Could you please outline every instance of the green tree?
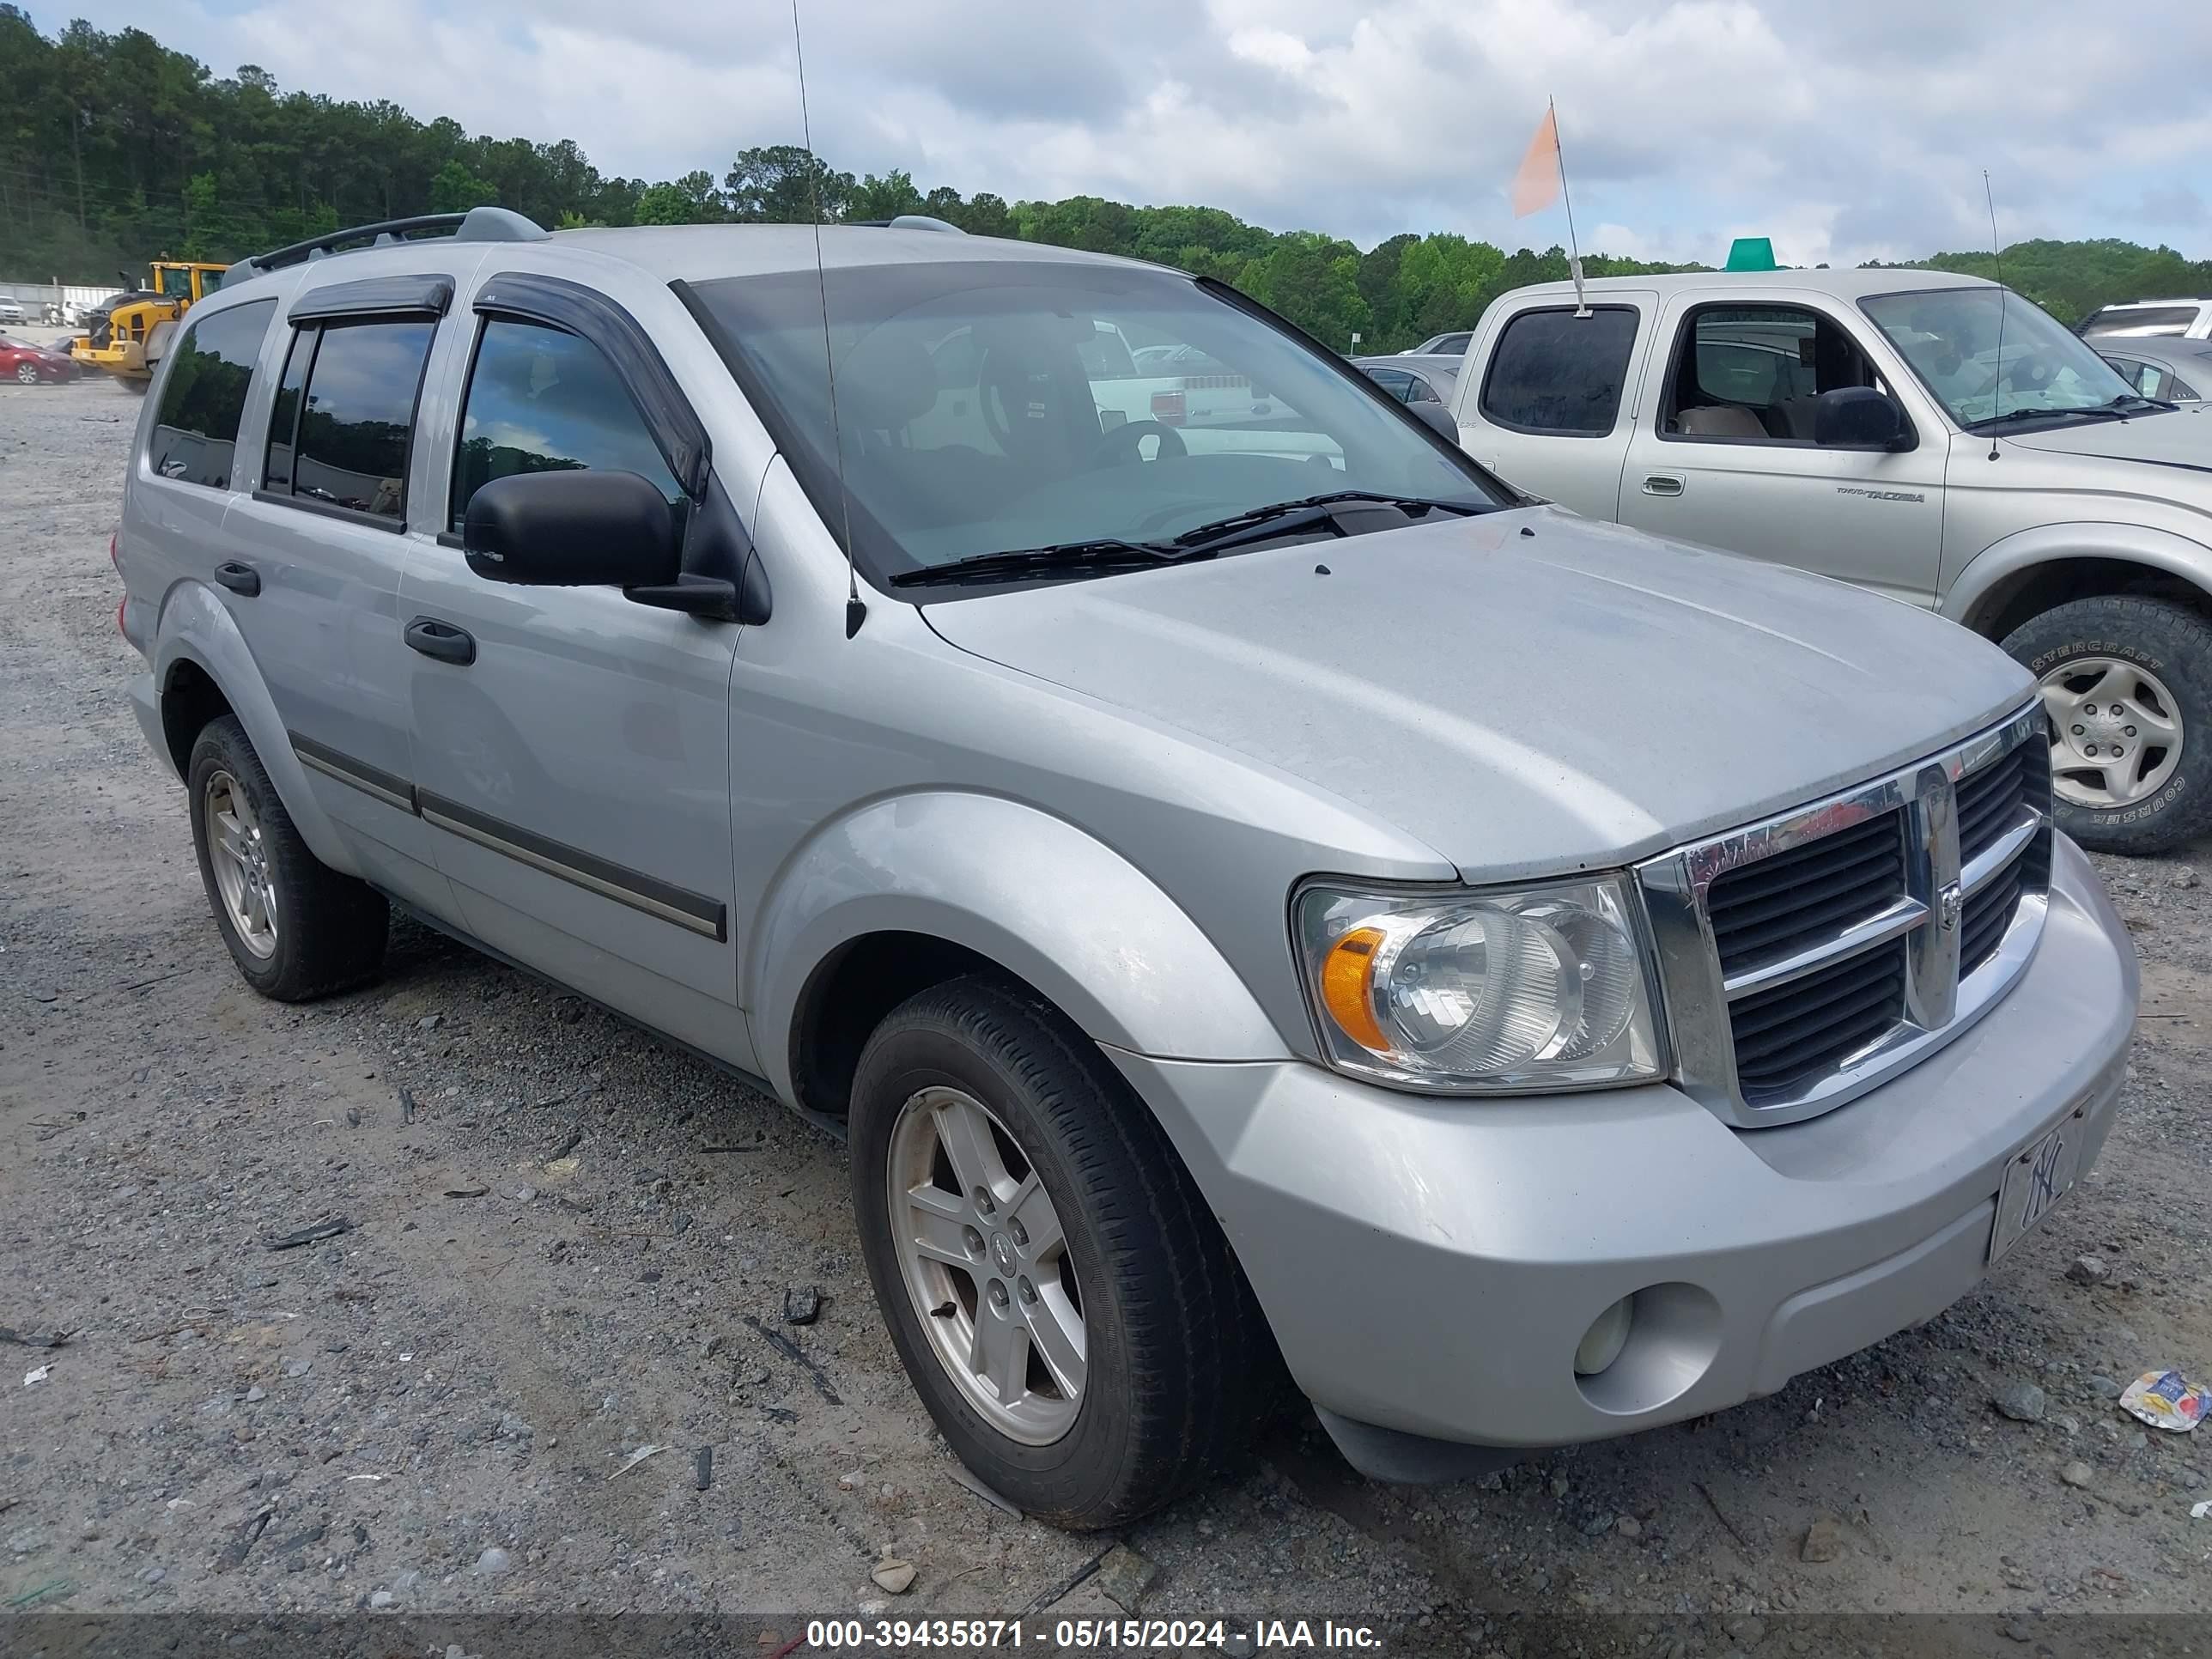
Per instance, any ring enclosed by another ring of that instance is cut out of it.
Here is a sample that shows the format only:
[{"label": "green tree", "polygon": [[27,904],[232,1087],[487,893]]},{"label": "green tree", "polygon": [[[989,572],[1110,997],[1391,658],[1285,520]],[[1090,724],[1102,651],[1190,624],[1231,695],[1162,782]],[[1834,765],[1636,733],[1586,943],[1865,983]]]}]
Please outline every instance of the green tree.
[{"label": "green tree", "polygon": [[1358,256],[1352,246],[1315,233],[1291,233],[1280,238],[1264,257],[1247,263],[1237,284],[1243,290],[1337,351],[1351,351],[1351,333],[1371,334],[1374,318],[1358,283]]},{"label": "green tree", "polygon": [[642,225],[688,223],[695,221],[695,204],[678,185],[667,181],[650,185],[638,198],[634,222]]},{"label": "green tree", "polygon": [[492,181],[475,174],[463,161],[455,157],[441,167],[431,180],[429,193],[429,211],[440,213],[460,212],[479,205],[497,204],[500,190]]},{"label": "green tree", "polygon": [[870,173],[848,196],[842,216],[863,221],[885,220],[904,214],[922,213],[925,210],[924,198],[905,170],[895,169],[881,179]]}]

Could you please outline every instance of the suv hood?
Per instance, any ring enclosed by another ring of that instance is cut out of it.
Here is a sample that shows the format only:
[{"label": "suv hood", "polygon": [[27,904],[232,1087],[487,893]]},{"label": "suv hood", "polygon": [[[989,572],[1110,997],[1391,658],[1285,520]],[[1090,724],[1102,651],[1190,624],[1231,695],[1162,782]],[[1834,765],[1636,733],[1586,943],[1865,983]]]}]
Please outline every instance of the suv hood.
[{"label": "suv hood", "polygon": [[1422,840],[1474,880],[1622,863],[1810,800],[1941,749],[2015,710],[2031,693],[2029,676],[1993,645],[1930,614],[1840,584],[1538,507],[1225,556],[1216,562],[926,605],[926,619],[947,642],[981,658],[1173,726],[1323,790]]},{"label": "suv hood", "polygon": [[2166,412],[2136,416],[2124,421],[2107,420],[2073,423],[2003,439],[2006,447],[2045,453],[2129,461],[2212,472],[2212,405],[2193,404]]}]

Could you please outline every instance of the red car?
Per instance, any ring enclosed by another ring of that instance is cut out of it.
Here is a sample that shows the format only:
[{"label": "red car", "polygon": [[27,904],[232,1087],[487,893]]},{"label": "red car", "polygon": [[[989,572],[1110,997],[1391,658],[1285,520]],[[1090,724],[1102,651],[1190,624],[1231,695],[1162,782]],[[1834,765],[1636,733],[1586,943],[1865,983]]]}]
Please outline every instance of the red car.
[{"label": "red car", "polygon": [[11,380],[27,385],[42,381],[64,382],[76,379],[77,366],[69,355],[0,335],[0,379]]}]

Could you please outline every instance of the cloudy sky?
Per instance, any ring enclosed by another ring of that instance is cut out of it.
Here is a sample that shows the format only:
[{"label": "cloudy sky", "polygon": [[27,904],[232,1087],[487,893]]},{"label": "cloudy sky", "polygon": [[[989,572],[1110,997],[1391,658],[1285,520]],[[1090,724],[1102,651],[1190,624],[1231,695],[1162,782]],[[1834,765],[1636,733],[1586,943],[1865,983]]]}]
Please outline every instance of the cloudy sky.
[{"label": "cloudy sky", "polygon": [[[1022,198],[1089,192],[1137,202],[1213,204],[1273,228],[1321,228],[1366,245],[1400,230],[1455,229],[1512,246],[1564,240],[1559,210],[1516,224],[1504,187],[1550,94],[1557,99],[1577,222],[1586,249],[1717,261],[1735,234],[1771,234],[1785,263],[1900,257],[1986,242],[1982,168],[1992,174],[2002,236],[2115,236],[2212,254],[2212,3],[2157,0],[2117,9],[2031,0],[1122,0],[1109,6],[1034,0],[800,0],[816,148],[856,173],[906,167],[918,182]],[[720,177],[737,149],[799,136],[788,0],[29,0],[42,28],[81,14],[103,27],[139,25],[226,75],[252,61],[291,87],[398,101],[425,118],[448,113],[476,132],[577,139],[605,172],[658,179],[705,167]]]}]

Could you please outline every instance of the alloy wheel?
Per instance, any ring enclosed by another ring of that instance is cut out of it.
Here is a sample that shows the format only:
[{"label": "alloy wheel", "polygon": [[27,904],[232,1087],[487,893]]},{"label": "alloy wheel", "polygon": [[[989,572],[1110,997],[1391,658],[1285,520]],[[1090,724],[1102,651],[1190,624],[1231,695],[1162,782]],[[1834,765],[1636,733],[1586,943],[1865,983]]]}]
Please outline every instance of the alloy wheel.
[{"label": "alloy wheel", "polygon": [[277,902],[266,842],[252,799],[230,772],[219,769],[209,775],[203,799],[210,863],[226,914],[241,944],[256,957],[266,959],[274,955],[277,940]]},{"label": "alloy wheel", "polygon": [[889,1208],[902,1279],[933,1352],[966,1401],[997,1431],[1024,1444],[1048,1445],[1069,1432],[1079,1411],[1085,1374],[1085,1330],[1080,1297],[1064,1230],[1033,1164],[998,1117],[972,1095],[938,1085],[915,1092],[904,1103],[891,1133],[887,1170]]}]

